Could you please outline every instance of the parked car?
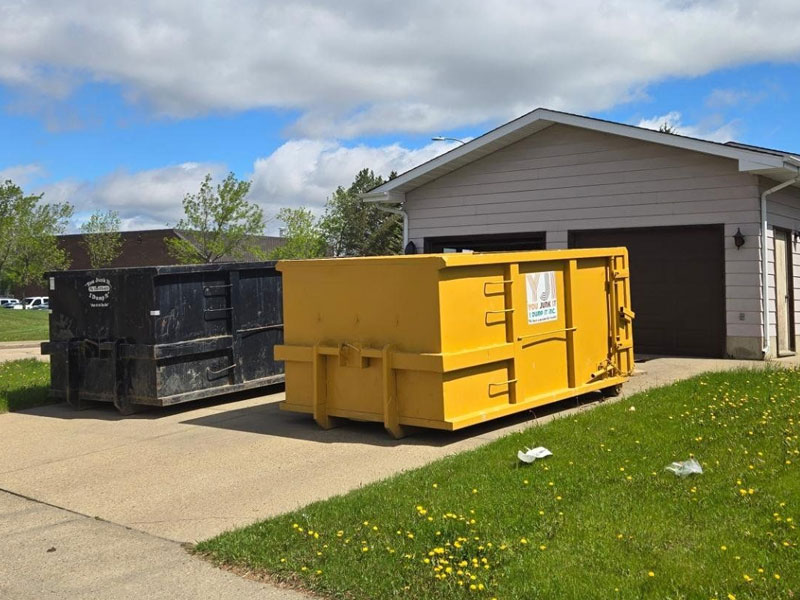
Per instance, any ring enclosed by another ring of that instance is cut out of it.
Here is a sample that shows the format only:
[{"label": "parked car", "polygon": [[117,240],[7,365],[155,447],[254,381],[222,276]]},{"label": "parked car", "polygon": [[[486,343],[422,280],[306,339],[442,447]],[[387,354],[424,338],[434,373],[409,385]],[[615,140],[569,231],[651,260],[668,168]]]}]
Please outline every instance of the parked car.
[{"label": "parked car", "polygon": [[30,310],[50,310],[49,301],[45,300],[43,303],[30,307]]},{"label": "parked car", "polygon": [[49,297],[28,297],[23,299],[23,308],[27,310],[45,310],[49,309]]},{"label": "parked car", "polygon": [[0,307],[5,308],[9,308],[16,304],[20,303],[18,299],[10,297],[0,297]]}]

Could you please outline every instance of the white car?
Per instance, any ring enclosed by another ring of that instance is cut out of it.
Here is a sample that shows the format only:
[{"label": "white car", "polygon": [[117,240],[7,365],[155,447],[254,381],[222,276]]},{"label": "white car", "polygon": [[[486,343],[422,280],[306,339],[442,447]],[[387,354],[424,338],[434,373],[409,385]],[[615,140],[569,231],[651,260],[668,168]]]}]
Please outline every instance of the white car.
[{"label": "white car", "polygon": [[[49,297],[26,297],[28,298],[23,298],[22,307],[26,310],[44,310],[49,309]],[[13,308],[20,308],[18,305]]]},{"label": "white car", "polygon": [[16,305],[20,304],[19,300],[15,298],[9,297],[0,297],[0,307],[5,308],[11,308]]}]

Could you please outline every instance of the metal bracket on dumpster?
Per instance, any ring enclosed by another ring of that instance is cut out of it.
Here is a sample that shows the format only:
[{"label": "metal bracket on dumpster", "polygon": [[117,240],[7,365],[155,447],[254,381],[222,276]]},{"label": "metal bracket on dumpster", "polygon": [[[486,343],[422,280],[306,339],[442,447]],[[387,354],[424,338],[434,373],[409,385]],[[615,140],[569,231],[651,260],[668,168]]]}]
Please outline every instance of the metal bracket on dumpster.
[{"label": "metal bracket on dumpster", "polygon": [[255,327],[242,329],[239,329],[235,332],[238,334],[245,334],[258,332],[267,330],[276,329],[282,329],[284,326],[283,322],[279,324],[275,324]]},{"label": "metal bracket on dumpster", "polygon": [[621,270],[617,270],[613,271],[612,276],[613,280],[619,280],[629,278],[630,275],[629,270],[625,269]]},{"label": "metal bracket on dumpster", "polygon": [[631,340],[623,340],[617,336],[614,346],[614,350],[617,352],[631,348],[633,345]]},{"label": "metal bracket on dumpster", "polygon": [[208,366],[206,369],[206,375],[209,380],[213,376],[220,375],[235,368],[237,366],[237,362],[218,370],[211,370]]},{"label": "metal bracket on dumpster", "polygon": [[344,367],[367,368],[369,365],[369,358],[364,355],[364,350],[361,346],[345,343],[341,343],[338,347],[339,366]]},{"label": "metal bracket on dumpster", "polygon": [[495,387],[506,386],[510,386],[517,383],[517,378],[513,379],[510,379],[506,381],[493,383],[489,383],[487,387],[487,393],[491,398],[492,394],[492,388]]},{"label": "metal bracket on dumpster", "polygon": [[[485,312],[485,325],[492,325],[506,322],[506,313],[513,313],[515,309],[511,308],[506,309],[492,310]],[[490,322],[489,315],[493,314],[504,314],[503,319],[495,322]]]},{"label": "metal bracket on dumpster", "polygon": [[228,318],[227,314],[223,315],[219,315],[218,313],[227,313],[233,311],[233,307],[224,307],[220,308],[205,308],[203,312],[204,312],[204,320],[212,320],[224,318]]},{"label": "metal bracket on dumpster", "polygon": [[552,335],[559,333],[573,332],[577,331],[577,327],[568,327],[559,329],[551,330],[529,334],[523,335],[517,337],[517,341],[522,341],[526,339],[545,336]]},{"label": "metal bracket on dumpster", "polygon": [[619,311],[621,319],[628,321],[632,321],[635,317],[635,312],[631,310],[626,307],[620,307]]},{"label": "metal bracket on dumpster", "polygon": [[219,285],[212,285],[204,286],[203,292],[205,297],[215,297],[213,296],[209,296],[209,291],[217,289],[227,289],[232,287],[232,284],[221,284]]},{"label": "metal bracket on dumpster", "polygon": [[[492,281],[484,282],[483,288],[483,292],[485,296],[494,295],[501,295],[505,293],[505,285],[510,284],[514,281],[511,279],[505,279],[501,281]],[[499,291],[490,293],[488,286],[503,286]]]}]

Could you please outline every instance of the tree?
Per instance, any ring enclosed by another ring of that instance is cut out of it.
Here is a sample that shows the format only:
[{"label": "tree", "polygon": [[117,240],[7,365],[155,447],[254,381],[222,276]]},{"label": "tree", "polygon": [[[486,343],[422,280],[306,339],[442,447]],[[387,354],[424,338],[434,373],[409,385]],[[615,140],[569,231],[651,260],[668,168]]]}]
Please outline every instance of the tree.
[{"label": "tree", "polygon": [[120,219],[118,213],[114,211],[101,212],[99,211],[92,214],[90,218],[80,227],[83,234],[82,244],[87,252],[91,266],[96,269],[109,265],[121,254],[123,241],[120,232]]},{"label": "tree", "polygon": [[285,243],[271,252],[268,257],[273,260],[288,259],[316,258],[325,256],[327,247],[326,241],[317,221],[309,210],[302,207],[296,209],[284,208],[279,211],[277,217],[286,226]]},{"label": "tree", "polygon": [[59,204],[50,204],[40,203],[44,195],[25,195],[22,189],[10,180],[6,180],[0,187],[0,287],[23,286],[40,280],[46,271],[69,268],[69,260],[65,252],[58,247],[56,235],[63,233],[73,213],[73,207],[67,203]]},{"label": "tree", "polygon": [[663,133],[676,134],[677,132],[674,126],[670,125],[666,120],[661,126],[660,124],[658,131]]},{"label": "tree", "polygon": [[[363,202],[360,195],[383,183],[384,179],[369,169],[363,169],[356,176],[349,188],[338,187],[327,202],[325,214],[321,220],[320,227],[334,256],[368,256],[402,253],[402,218],[398,215],[380,210],[378,203]],[[390,180],[397,175],[393,171]]]},{"label": "tree", "polygon": [[181,263],[213,263],[229,257],[242,260],[247,254],[263,259],[264,253],[255,242],[254,237],[263,233],[265,221],[262,209],[245,199],[249,191],[251,182],[237,180],[233,173],[229,173],[223,182],[214,188],[211,175],[207,174],[197,194],[187,194],[183,200],[184,218],[175,226],[182,234],[181,238],[170,238],[164,239],[169,253]]}]

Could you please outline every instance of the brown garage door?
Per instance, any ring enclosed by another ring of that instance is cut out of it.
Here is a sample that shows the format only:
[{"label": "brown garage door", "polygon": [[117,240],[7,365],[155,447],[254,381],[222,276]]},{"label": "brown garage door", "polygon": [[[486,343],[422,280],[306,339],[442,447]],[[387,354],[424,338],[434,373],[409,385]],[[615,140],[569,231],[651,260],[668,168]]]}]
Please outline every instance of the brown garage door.
[{"label": "brown garage door", "polygon": [[570,246],[577,248],[624,246],[629,249],[632,303],[636,316],[634,324],[634,345],[637,353],[719,357],[724,355],[725,338],[724,242],[722,226],[658,228],[587,231],[575,231],[570,233]]}]

